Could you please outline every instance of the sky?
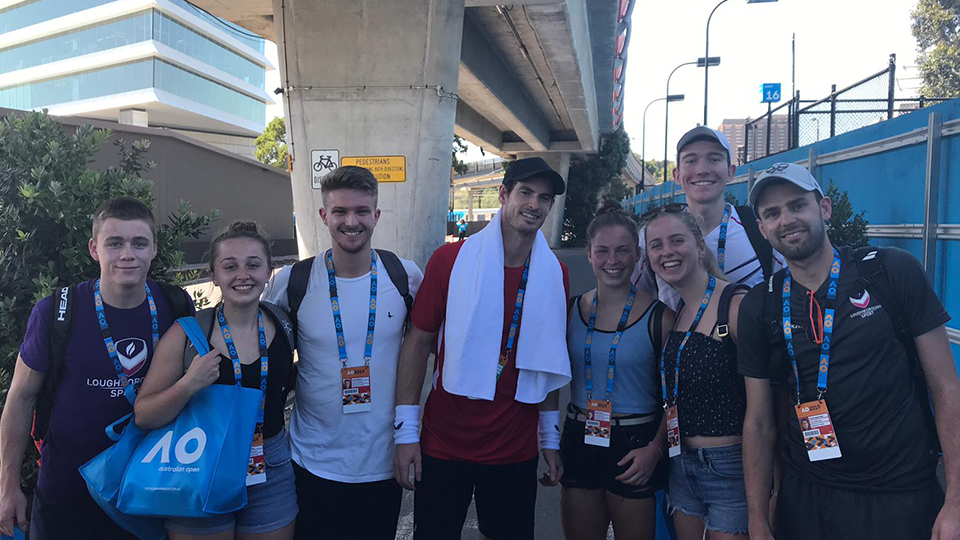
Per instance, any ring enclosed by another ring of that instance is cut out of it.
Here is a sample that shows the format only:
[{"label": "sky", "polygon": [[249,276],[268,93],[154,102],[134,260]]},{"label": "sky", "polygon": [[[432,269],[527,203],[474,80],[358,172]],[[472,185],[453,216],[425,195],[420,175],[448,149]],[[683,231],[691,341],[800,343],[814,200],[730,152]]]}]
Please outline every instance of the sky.
[{"label": "sky", "polygon": [[[786,99],[791,93],[791,36],[796,33],[796,88],[804,99],[819,99],[829,94],[832,83],[842,88],[887,67],[889,53],[897,54],[897,97],[916,96],[916,42],[910,31],[910,13],[917,0],[780,0],[775,3],[747,4],[745,0],[729,0],[716,11],[710,26],[710,56],[721,56],[721,65],[709,69],[709,126],[718,127],[724,118],[755,118],[764,114],[767,106],[760,103],[760,84],[780,82]],[[637,0],[633,10],[624,99],[624,125],[630,137],[632,149],[639,155],[643,150],[643,112],[650,101],[664,96],[667,77],[674,66],[703,57],[706,20],[718,0]],[[704,69],[685,65],[671,78],[671,94],[685,94],[685,101],[670,103],[669,160],[674,160],[676,142],[685,131],[703,122]],[[647,115],[645,159],[663,159],[664,139],[664,102],[650,105]],[[276,45],[268,41],[264,53],[278,68],[267,72],[265,87],[277,103],[267,107],[267,121],[283,114],[282,104],[272,90],[280,85]],[[466,161],[484,159],[477,147],[470,147]]]},{"label": "sky", "polygon": [[[910,13],[917,0],[783,0],[767,4],[747,4],[745,0],[729,0],[717,9],[710,24],[710,56],[721,56],[721,65],[709,69],[709,91],[708,126],[717,128],[724,118],[758,117],[765,113],[766,105],[760,103],[760,84],[781,82],[785,99],[791,94],[791,36],[796,33],[796,88],[804,99],[819,99],[828,95],[832,83],[839,89],[886,68],[891,52],[897,55],[898,98],[916,96],[916,42],[910,31]],[[639,155],[643,147],[643,111],[650,101],[665,96],[667,75],[678,65],[705,55],[705,29],[708,16],[718,0],[638,0],[633,11],[625,86],[624,125],[631,139],[631,148]],[[685,101],[670,103],[668,159],[675,160],[675,143],[685,131],[703,122],[704,69],[687,65],[677,70],[670,83],[670,94],[685,94]],[[663,159],[664,139],[664,101],[650,105],[646,120],[646,159]]]}]

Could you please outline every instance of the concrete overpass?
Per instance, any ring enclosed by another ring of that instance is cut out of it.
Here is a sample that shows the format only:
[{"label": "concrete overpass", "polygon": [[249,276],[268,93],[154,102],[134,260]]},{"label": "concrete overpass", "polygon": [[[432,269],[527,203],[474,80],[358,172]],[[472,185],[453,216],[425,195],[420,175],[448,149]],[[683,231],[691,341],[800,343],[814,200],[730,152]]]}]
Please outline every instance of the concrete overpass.
[{"label": "concrete overpass", "polygon": [[[298,216],[313,216],[297,220],[302,254],[315,254],[330,242],[318,223],[319,191],[314,188],[314,150],[338,150],[339,156],[404,156],[406,181],[381,184],[381,219],[375,242],[422,263],[442,240],[447,212],[450,145],[454,133],[495,154],[509,158],[541,155],[566,177],[572,153],[596,153],[603,137],[618,128],[623,114],[623,87],[632,0],[521,0],[507,6],[490,0],[356,0],[192,0],[198,6],[278,43],[291,153],[294,157],[293,192]],[[559,245],[564,199],[560,197],[543,230],[551,244]]]}]

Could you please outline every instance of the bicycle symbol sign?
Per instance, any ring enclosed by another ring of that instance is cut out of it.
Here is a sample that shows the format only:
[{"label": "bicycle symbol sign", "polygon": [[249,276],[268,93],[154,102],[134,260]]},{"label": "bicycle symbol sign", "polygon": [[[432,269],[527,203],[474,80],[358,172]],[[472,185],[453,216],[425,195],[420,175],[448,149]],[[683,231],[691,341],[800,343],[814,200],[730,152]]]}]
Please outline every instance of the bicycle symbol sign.
[{"label": "bicycle symbol sign", "polygon": [[311,150],[311,160],[313,189],[320,189],[320,184],[323,178],[339,166],[340,158],[340,152],[336,149]]}]

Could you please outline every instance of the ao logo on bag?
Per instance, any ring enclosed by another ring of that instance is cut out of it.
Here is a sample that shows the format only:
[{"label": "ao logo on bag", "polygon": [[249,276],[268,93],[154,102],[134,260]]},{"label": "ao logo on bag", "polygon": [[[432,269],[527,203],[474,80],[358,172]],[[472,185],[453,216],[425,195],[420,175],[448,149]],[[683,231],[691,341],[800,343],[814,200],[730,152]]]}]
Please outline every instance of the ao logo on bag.
[{"label": "ao logo on bag", "polygon": [[[182,465],[190,465],[201,459],[207,440],[206,433],[199,427],[195,427],[182,435],[173,447],[175,460]],[[173,430],[168,430],[142,460],[142,463],[151,463],[159,453],[161,463],[165,464],[170,463],[170,453],[173,440]],[[167,467],[162,467],[158,470],[165,472],[198,472],[199,468]]]}]

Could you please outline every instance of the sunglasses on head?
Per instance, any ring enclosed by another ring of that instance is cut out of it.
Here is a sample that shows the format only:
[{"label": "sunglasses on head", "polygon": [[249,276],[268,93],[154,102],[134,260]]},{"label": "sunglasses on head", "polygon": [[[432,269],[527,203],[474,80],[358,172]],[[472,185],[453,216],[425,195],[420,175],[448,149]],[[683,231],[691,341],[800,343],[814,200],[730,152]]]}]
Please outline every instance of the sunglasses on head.
[{"label": "sunglasses on head", "polygon": [[669,204],[652,209],[646,212],[640,216],[640,220],[641,224],[645,224],[657,217],[665,213],[680,213],[685,211],[688,207],[687,203],[671,203]]}]

